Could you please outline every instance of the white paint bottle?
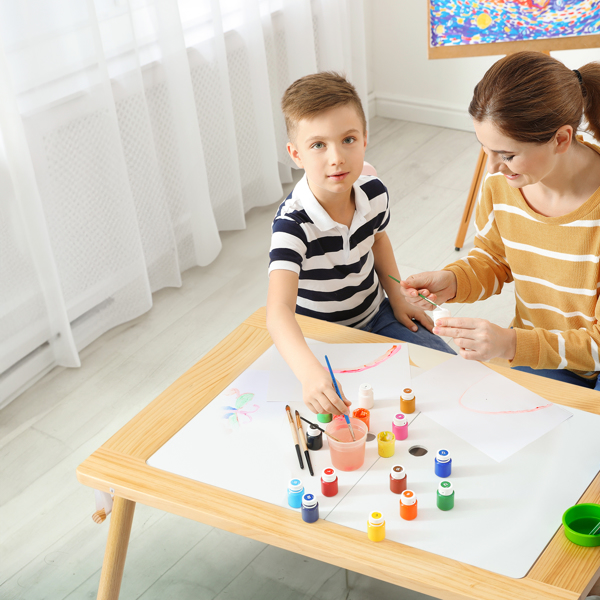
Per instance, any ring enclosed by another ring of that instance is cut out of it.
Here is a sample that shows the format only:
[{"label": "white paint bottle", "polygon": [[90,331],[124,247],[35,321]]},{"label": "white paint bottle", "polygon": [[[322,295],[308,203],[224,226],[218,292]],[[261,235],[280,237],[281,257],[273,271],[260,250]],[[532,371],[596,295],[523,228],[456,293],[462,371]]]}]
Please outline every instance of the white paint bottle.
[{"label": "white paint bottle", "polygon": [[452,316],[449,310],[444,308],[438,307],[437,306],[432,313],[432,318],[434,322],[434,325],[436,325],[438,319],[451,317]]},{"label": "white paint bottle", "polygon": [[374,405],[374,394],[372,386],[368,383],[364,383],[359,386],[358,399],[357,403],[359,408],[371,409]]}]

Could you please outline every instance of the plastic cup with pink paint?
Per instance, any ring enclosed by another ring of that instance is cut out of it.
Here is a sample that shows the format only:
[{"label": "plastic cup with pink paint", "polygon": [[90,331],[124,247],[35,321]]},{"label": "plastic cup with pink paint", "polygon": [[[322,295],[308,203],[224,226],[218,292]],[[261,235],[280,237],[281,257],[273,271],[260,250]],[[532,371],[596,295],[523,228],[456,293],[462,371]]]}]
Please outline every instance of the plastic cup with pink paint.
[{"label": "plastic cup with pink paint", "polygon": [[350,431],[343,417],[340,419],[335,418],[332,422],[327,425],[326,432],[331,435],[335,436],[339,441],[328,438],[331,460],[333,467],[341,471],[353,471],[359,469],[364,463],[366,441],[368,430],[364,422],[351,416],[350,421],[354,431],[356,440],[354,442]]}]

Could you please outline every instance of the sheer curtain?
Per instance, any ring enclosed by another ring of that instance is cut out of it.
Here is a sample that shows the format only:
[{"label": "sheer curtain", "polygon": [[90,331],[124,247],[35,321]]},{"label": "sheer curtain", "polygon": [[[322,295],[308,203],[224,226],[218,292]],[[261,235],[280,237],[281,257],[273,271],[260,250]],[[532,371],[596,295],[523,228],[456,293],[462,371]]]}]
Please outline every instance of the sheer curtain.
[{"label": "sheer curtain", "polygon": [[358,89],[367,110],[363,0],[18,0],[0,0],[0,406],[5,405],[55,365],[80,366],[79,351],[107,330],[152,308],[152,293],[166,286],[181,286],[181,271],[210,263],[220,252],[219,231],[245,228],[245,213],[253,207],[273,203],[281,196],[281,183],[291,179],[291,164],[285,151],[286,136],[278,101],[286,87],[299,76],[319,70],[343,70]]}]

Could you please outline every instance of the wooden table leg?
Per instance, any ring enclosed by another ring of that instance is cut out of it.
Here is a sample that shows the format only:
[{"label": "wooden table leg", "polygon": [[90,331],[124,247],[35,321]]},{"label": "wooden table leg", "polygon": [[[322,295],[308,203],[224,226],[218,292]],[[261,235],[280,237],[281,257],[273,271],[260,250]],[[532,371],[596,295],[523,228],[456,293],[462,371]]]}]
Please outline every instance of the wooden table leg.
[{"label": "wooden table leg", "polygon": [[462,248],[471,217],[477,198],[478,194],[485,171],[487,161],[485,151],[481,148],[467,199],[461,222],[455,243],[455,250],[458,251]]},{"label": "wooden table leg", "polygon": [[98,593],[97,600],[118,600],[119,596],[124,567],[135,507],[135,502],[121,498],[115,497],[111,516],[107,542]]}]

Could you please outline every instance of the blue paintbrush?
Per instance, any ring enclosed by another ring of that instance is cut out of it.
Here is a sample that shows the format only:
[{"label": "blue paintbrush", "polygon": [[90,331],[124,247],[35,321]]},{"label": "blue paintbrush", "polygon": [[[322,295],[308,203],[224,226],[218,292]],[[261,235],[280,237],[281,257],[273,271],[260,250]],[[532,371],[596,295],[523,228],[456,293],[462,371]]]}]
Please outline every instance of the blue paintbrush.
[{"label": "blue paintbrush", "polygon": [[[342,397],[339,389],[331,366],[328,358],[325,354],[325,359],[332,379],[336,392],[341,400]],[[348,415],[344,414],[344,417],[350,431],[353,440],[355,441],[355,435]]]}]

